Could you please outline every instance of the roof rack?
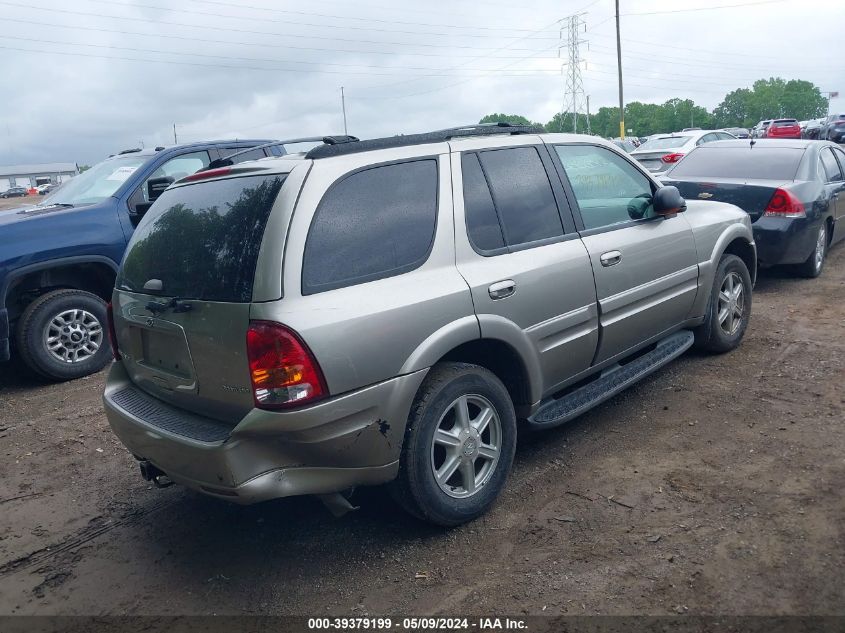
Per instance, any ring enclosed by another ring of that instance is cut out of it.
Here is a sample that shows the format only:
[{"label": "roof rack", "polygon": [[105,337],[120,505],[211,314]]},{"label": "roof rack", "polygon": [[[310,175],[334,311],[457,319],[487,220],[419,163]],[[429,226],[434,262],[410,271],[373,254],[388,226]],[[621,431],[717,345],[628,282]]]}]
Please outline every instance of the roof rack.
[{"label": "roof rack", "polygon": [[450,128],[418,134],[404,135],[337,144],[326,144],[313,148],[306,154],[306,158],[315,159],[367,151],[448,141],[454,138],[475,136],[508,134],[512,135],[525,134],[540,134],[546,132],[541,127],[529,125],[516,125],[505,122],[498,122],[486,124],[475,124]]},{"label": "roof rack", "polygon": [[268,147],[283,145],[306,143],[322,143],[326,145],[335,145],[352,142],[357,142],[358,138],[353,136],[340,135],[336,136],[303,137],[284,140],[277,140],[257,146],[248,147],[213,161],[205,168],[201,171],[223,167],[234,165],[233,157]]}]

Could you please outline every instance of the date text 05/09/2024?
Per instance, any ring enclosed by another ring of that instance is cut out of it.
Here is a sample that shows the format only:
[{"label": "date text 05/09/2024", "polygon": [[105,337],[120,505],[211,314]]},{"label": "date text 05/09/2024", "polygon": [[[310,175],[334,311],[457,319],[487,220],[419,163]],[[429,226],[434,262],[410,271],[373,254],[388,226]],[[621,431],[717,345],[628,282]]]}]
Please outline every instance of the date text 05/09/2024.
[{"label": "date text 05/09/2024", "polygon": [[401,618],[379,617],[345,617],[341,618],[308,618],[308,630],[331,630],[426,631],[474,630],[478,631],[527,630],[526,620],[519,618],[482,617],[474,618],[459,617],[455,618],[441,617],[407,617]]}]

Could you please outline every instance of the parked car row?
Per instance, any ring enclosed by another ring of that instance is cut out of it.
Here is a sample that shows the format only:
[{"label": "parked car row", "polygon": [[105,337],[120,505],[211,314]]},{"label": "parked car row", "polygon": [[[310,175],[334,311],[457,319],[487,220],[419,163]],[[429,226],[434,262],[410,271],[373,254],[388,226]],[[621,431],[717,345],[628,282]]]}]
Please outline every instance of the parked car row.
[{"label": "parked car row", "polygon": [[685,132],[653,136],[630,154],[653,174],[660,174],[668,170],[670,166],[679,161],[694,148],[705,143],[721,140],[735,139],[733,135],[727,132],[718,130],[689,130]]}]

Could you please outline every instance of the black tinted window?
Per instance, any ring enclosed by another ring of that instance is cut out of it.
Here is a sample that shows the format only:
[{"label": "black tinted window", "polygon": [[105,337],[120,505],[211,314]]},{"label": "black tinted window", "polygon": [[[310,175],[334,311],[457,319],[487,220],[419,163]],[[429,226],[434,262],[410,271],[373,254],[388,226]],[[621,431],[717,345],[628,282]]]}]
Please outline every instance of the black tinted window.
[{"label": "black tinted window", "polygon": [[437,162],[429,159],[372,168],[352,174],[332,186],[319,204],[310,228],[303,257],[302,292],[308,294],[388,277],[412,270],[422,264],[428,256],[434,237],[437,208]]},{"label": "black tinted window", "polygon": [[[264,149],[255,149],[253,150],[247,151],[232,158],[233,163],[235,164],[258,159],[265,158],[266,156]],[[220,148],[220,155],[224,158],[228,156],[242,151],[247,148]]]},{"label": "black tinted window", "polygon": [[162,290],[153,294],[217,301],[250,302],[258,253],[266,221],[284,180],[283,176],[259,176],[228,179],[179,187],[165,191],[146,214],[136,230],[128,246],[117,287],[136,292],[150,292],[142,289],[148,280],[157,279],[162,281]]},{"label": "black tinted window", "polygon": [[700,177],[793,180],[805,149],[753,146],[749,145],[740,147],[700,147],[691,152],[667,174],[669,178]]},{"label": "black tinted window", "polygon": [[821,162],[823,167],[825,179],[828,182],[834,182],[842,180],[842,176],[840,168],[832,151],[828,148],[824,148],[820,154]]},{"label": "black tinted window", "polygon": [[476,154],[471,153],[462,155],[463,190],[465,214],[469,238],[473,245],[480,250],[493,250],[504,247],[504,240],[493,200]]},{"label": "black tinted window", "polygon": [[563,228],[549,180],[537,149],[532,147],[485,151],[479,154],[479,159],[489,181],[495,205],[499,215],[507,245],[513,246],[563,235]]}]

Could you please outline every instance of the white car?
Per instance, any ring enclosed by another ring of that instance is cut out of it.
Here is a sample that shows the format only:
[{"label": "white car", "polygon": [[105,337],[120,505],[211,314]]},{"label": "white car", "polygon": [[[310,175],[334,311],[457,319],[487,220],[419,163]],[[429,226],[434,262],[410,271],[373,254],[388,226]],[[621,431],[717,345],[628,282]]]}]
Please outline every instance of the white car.
[{"label": "white car", "polygon": [[724,131],[710,130],[696,130],[677,133],[660,135],[650,139],[632,152],[631,156],[637,160],[653,174],[661,174],[674,164],[681,160],[683,156],[697,146],[712,141],[737,139],[734,135]]}]

